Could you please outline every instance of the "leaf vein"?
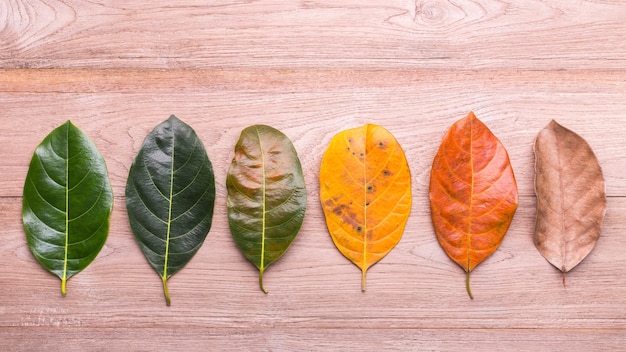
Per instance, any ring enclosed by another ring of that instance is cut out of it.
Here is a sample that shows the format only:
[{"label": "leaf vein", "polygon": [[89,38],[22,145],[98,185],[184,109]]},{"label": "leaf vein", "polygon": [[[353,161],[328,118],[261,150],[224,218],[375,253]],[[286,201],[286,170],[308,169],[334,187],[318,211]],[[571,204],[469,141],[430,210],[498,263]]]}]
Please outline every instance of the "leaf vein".
[{"label": "leaf vein", "polygon": [[104,192],[104,187],[101,187],[100,191],[95,201],[94,202],[86,211],[79,215],[71,219],[68,219],[67,222],[72,222],[78,219],[79,219],[89,213],[90,211],[94,209],[101,199]]},{"label": "leaf vein", "polygon": [[39,191],[39,190],[37,187],[37,186],[32,179],[33,178],[29,178],[30,183],[33,185],[35,191],[41,200],[42,200],[48,205],[52,208],[64,214],[65,214],[65,210],[63,210],[57,207],[52,204],[45,198],[43,196]]},{"label": "leaf vein", "polygon": [[134,190],[134,194],[135,193],[137,197],[136,198],[140,200],[143,206],[146,210],[150,214],[161,223],[166,224],[166,221],[163,220],[159,217],[149,208],[147,206],[144,200],[141,195],[137,192],[136,188],[132,182],[131,185]]},{"label": "leaf vein", "polygon": [[40,166],[41,164],[42,169],[47,177],[49,179],[55,184],[59,186],[60,187],[65,188],[65,185],[63,185],[59,183],[51,177],[50,173],[47,170],[43,161],[39,155],[36,155],[37,161],[38,159]]}]

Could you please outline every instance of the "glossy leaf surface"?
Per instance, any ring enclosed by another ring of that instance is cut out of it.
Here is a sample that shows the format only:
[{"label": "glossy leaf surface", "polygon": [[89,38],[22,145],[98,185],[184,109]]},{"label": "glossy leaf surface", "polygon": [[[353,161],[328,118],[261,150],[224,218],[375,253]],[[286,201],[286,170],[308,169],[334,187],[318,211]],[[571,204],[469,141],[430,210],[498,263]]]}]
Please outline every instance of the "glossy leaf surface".
[{"label": "glossy leaf surface", "polygon": [[518,205],[518,197],[517,186],[507,152],[502,144],[483,123],[471,111],[468,116],[454,123],[445,136],[433,161],[430,183],[430,195],[431,215],[438,241],[448,256],[467,272],[467,293],[472,297],[469,282],[469,273],[499,247],[508,229]]},{"label": "glossy leaf surface", "polygon": [[411,208],[412,201],[410,171],[403,150],[392,134],[381,126],[370,124],[361,127],[342,131],[333,138],[322,159],[320,174],[320,197],[330,235],[339,251],[362,270],[362,290],[365,291],[366,273],[368,269],[388,254],[401,239]]},{"label": "glossy leaf surface", "polygon": [[553,120],[539,133],[535,142],[535,187],[537,198],[537,212],[534,242],[537,249],[549,262],[564,273],[570,270],[581,262],[593,249],[599,237],[606,209],[605,185],[601,168],[589,144],[580,136]]},{"label": "glossy leaf surface", "polygon": [[166,280],[187,264],[202,245],[211,227],[215,196],[215,185],[213,169],[202,142],[191,127],[172,115],[169,119],[160,124],[147,136],[130,169],[126,187],[126,204],[131,227],[137,242],[149,263],[161,277],[167,305],[171,304]]},{"label": "glossy leaf surface", "polygon": [[113,197],[105,162],[93,142],[79,129],[68,121],[48,135],[37,148],[32,158],[24,186],[23,201],[23,222],[30,250],[38,261],[49,271],[58,276],[62,282],[62,294],[66,294],[66,281],[85,268],[94,260],[106,241],[109,228],[109,220],[113,202]]},{"label": "glossy leaf surface", "polygon": [[301,165],[295,149],[288,137],[278,130],[266,125],[254,125],[243,130],[234,150],[235,154],[228,171],[226,183],[228,195],[227,201],[229,225],[234,241],[245,257],[259,269],[259,283],[262,290],[266,293],[263,283],[263,275],[268,266],[280,258],[286,251],[299,232],[304,218],[306,206],[306,190]]}]

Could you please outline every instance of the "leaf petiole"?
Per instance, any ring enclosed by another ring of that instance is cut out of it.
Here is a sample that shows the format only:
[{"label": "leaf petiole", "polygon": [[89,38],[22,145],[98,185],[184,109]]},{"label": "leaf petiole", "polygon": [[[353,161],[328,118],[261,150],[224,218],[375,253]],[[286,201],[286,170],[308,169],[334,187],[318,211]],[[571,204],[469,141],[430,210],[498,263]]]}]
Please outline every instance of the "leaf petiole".
[{"label": "leaf petiole", "polygon": [[264,288],[263,280],[263,276],[264,270],[262,269],[260,269],[259,274],[259,284],[262,291],[266,294],[269,292]]},{"label": "leaf petiole", "polygon": [[166,301],[166,305],[169,306],[170,306],[171,302],[168,288],[167,283],[167,278],[166,276],[162,276],[162,280],[163,284],[164,293]]},{"label": "leaf petiole", "polygon": [[361,288],[362,292],[365,292],[366,288],[366,269],[362,269],[362,277]]},{"label": "leaf petiole", "polygon": [[470,299],[474,299],[471,289],[470,284],[470,273],[469,269],[466,273],[466,289],[468,294],[470,298]]}]

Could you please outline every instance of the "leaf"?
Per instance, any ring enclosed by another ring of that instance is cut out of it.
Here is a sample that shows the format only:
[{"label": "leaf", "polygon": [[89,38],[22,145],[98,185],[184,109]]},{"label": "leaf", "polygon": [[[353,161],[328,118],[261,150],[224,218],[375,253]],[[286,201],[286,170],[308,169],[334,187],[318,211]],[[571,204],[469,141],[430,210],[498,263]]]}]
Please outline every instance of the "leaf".
[{"label": "leaf", "polygon": [[433,162],[430,183],[430,200],[432,220],[438,241],[448,256],[466,271],[466,286],[469,297],[473,298],[469,283],[470,272],[498,248],[511,222],[518,205],[518,197],[517,186],[507,152],[502,144],[483,123],[471,111],[468,116],[454,123],[445,136]]},{"label": "leaf", "polygon": [[23,200],[23,222],[29,247],[36,259],[48,270],[60,278],[62,295],[66,295],[66,283],[68,279],[84,269],[94,260],[106,241],[109,228],[109,218],[112,210],[113,198],[105,161],[92,141],[79,129],[68,120],[49,134],[36,149],[31,161],[24,187]]},{"label": "leaf", "polygon": [[211,227],[215,196],[215,184],[212,166],[201,141],[191,127],[172,115],[169,119],[160,124],[147,136],[130,169],[126,187],[126,204],[131,227],[136,240],[149,263],[161,277],[167,306],[171,305],[167,280],[188,263],[202,245]]},{"label": "leaf", "polygon": [[234,150],[235,154],[228,171],[226,183],[228,195],[227,202],[229,224],[233,239],[244,256],[259,269],[259,284],[262,291],[268,293],[263,284],[263,275],[268,266],[277,260],[284,254],[299,232],[304,218],[306,206],[306,189],[300,162],[295,149],[288,137],[278,130],[266,125],[255,125],[244,128]]},{"label": "leaf", "polygon": [[320,198],[330,234],[339,251],[362,270],[361,290],[365,291],[367,270],[390,252],[401,239],[411,208],[412,201],[410,171],[403,150],[391,133],[382,127],[374,124],[367,124],[361,127],[342,131],[333,138],[322,159],[320,174]]},{"label": "leaf", "polygon": [[601,168],[589,144],[580,136],[552,120],[537,136],[534,147],[535,155],[535,189],[537,197],[537,212],[534,242],[537,249],[550,263],[563,272],[563,283],[565,286],[565,273],[580,263],[591,251],[599,238],[606,207],[605,185]]}]

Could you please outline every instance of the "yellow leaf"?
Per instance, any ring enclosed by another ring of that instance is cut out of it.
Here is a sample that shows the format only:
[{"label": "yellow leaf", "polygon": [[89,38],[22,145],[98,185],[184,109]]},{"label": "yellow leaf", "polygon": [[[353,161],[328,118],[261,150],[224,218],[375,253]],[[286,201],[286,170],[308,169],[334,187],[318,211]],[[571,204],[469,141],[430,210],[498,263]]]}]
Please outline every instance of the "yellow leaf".
[{"label": "yellow leaf", "polygon": [[362,290],[365,291],[366,273],[367,269],[379,261],[392,250],[400,240],[410,212],[412,203],[410,171],[403,150],[392,134],[381,126],[370,124],[361,127],[342,131],[333,138],[323,157],[320,172],[320,198],[330,234],[339,251],[362,270]]}]

